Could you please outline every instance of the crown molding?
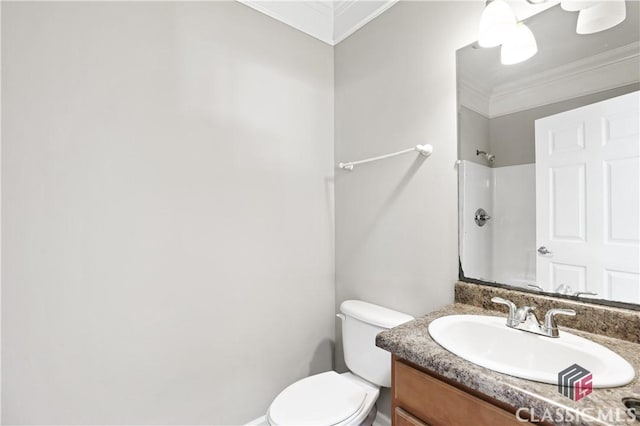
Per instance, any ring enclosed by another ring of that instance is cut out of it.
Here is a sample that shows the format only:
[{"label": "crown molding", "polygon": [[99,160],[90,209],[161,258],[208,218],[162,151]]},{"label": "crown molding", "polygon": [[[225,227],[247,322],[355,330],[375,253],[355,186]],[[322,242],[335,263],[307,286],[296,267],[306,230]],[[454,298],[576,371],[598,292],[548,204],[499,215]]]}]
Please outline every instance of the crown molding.
[{"label": "crown molding", "polygon": [[344,40],[398,2],[400,0],[386,0],[382,1],[378,1],[364,1],[360,2],[354,1],[344,2],[336,7],[334,16],[333,31],[333,46]]},{"label": "crown molding", "polygon": [[328,44],[333,45],[333,9],[325,8],[318,7],[311,2],[297,2],[292,1],[286,2],[251,0],[236,0],[239,2],[283,23],[288,25],[313,37]]},{"label": "crown molding", "polygon": [[496,87],[489,94],[471,80],[464,78],[460,78],[460,103],[465,106],[489,118],[493,118],[537,107],[636,83],[639,81],[640,59],[640,43],[636,42],[548,70],[539,74],[522,78]]},{"label": "crown molding", "polygon": [[344,10],[348,9],[350,7],[351,1],[347,0],[342,0],[340,1],[335,1],[333,2],[334,12],[334,17],[342,14]]},{"label": "crown molding", "polygon": [[459,106],[463,106],[488,118],[490,115],[489,104],[490,106],[490,95],[476,87],[473,83],[461,77],[459,78],[458,99]]},{"label": "crown molding", "polygon": [[236,0],[239,2],[328,44],[334,46],[348,37],[395,4],[399,0],[374,0],[360,1],[350,0],[333,2],[329,0],[325,1],[280,1],[258,0]]}]

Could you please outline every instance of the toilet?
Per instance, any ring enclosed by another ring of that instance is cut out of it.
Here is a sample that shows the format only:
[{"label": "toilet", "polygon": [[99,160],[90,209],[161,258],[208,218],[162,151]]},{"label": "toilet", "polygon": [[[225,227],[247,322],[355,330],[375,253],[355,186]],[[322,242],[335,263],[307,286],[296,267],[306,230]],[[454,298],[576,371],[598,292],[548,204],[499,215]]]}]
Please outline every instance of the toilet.
[{"label": "toilet", "polygon": [[372,424],[377,412],[375,404],[381,387],[391,387],[391,361],[389,353],[375,346],[376,335],[382,331],[414,319],[409,315],[359,300],[349,300],[341,304],[339,317],[342,321],[342,338],[345,362],[350,372],[340,374],[334,371],[325,372],[301,379],[287,387],[274,399],[269,408],[266,417],[267,424],[274,426],[294,425],[298,426],[309,425],[337,426],[356,425],[368,426]]}]

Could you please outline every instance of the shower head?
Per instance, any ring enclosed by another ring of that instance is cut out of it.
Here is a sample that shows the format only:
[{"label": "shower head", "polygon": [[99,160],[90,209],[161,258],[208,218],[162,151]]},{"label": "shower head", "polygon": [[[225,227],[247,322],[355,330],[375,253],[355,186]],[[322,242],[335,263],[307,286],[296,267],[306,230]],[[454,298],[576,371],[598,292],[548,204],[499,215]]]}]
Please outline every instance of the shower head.
[{"label": "shower head", "polygon": [[485,157],[488,162],[492,163],[495,159],[495,155],[487,153],[488,152],[482,151],[481,151],[477,149],[476,151],[476,155],[478,156],[481,155]]}]

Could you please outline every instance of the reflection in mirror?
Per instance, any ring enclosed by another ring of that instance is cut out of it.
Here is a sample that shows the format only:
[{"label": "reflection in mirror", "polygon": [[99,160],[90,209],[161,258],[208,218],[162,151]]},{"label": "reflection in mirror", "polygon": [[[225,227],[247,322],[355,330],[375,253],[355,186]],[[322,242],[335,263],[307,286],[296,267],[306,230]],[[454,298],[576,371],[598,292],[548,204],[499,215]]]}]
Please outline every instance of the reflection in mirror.
[{"label": "reflection in mirror", "polygon": [[538,53],[527,61],[513,65],[501,65],[499,48],[480,48],[476,43],[457,51],[458,105],[459,211],[461,279],[514,286],[518,288],[587,298],[595,302],[613,301],[640,310],[640,110],[640,41],[639,2],[627,1],[627,20],[609,30],[587,35],[576,35],[577,13],[565,12],[557,5],[526,20],[538,43]]}]

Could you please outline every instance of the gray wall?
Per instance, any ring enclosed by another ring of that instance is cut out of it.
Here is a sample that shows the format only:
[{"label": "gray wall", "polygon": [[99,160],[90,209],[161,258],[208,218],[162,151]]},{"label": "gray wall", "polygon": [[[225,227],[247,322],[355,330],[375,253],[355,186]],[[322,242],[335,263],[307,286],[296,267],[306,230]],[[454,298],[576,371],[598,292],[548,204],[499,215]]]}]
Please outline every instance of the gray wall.
[{"label": "gray wall", "polygon": [[458,114],[459,150],[458,159],[465,160],[491,167],[491,163],[483,156],[477,156],[477,150],[483,151],[491,153],[489,133],[490,129],[490,120],[481,114],[474,111],[463,106],[460,106]]},{"label": "gray wall", "polygon": [[[336,171],[336,305],[347,299],[361,299],[418,316],[453,301],[453,285],[457,278],[457,197],[456,50],[474,41],[483,2],[430,2],[400,2],[335,48],[335,127],[335,162],[353,160],[400,150],[422,142],[434,145],[433,155],[426,160],[413,154],[360,166],[352,172]],[[389,392],[384,392],[379,403],[382,412],[390,413]],[[342,364],[342,350],[336,350],[336,364]]]},{"label": "gray wall", "polygon": [[[6,3],[2,4],[2,256],[2,419],[5,424],[237,424],[262,415],[273,397],[293,380],[331,368],[334,331],[333,230],[332,180],[333,172],[333,48],[236,2],[136,3]],[[441,285],[451,285],[451,273]]]}]

